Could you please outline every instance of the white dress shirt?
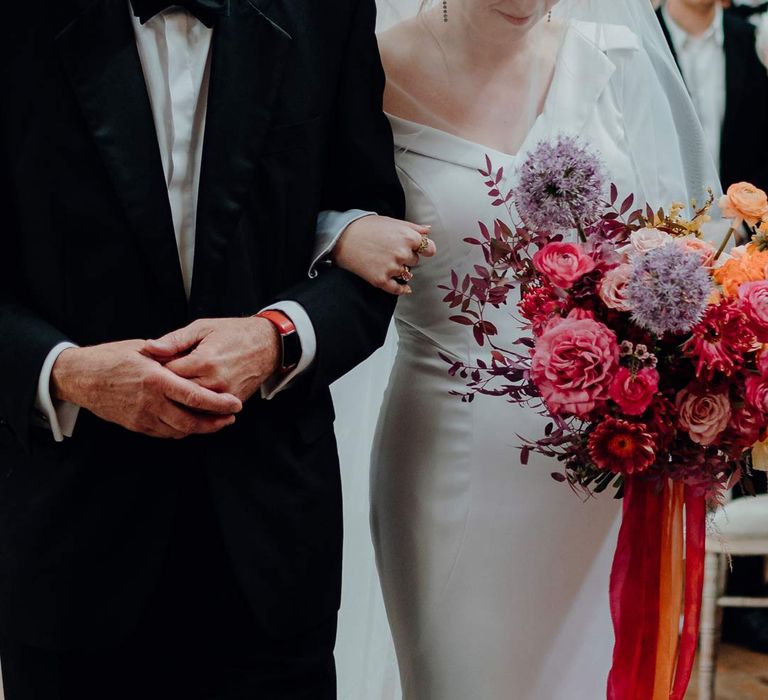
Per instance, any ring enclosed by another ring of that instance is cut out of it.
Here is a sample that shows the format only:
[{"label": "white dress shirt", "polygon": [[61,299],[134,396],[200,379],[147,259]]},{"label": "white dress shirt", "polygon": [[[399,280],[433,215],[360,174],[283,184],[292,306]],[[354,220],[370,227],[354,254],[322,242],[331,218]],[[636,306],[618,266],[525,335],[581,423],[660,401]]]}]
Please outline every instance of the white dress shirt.
[{"label": "white dress shirt", "polygon": [[670,15],[665,6],[661,9],[668,28],[681,70],[703,128],[708,148],[719,169],[721,140],[726,108],[726,62],[724,44],[723,11],[718,4],[713,22],[701,36],[691,36]]},{"label": "white dress shirt", "polygon": [[[207,27],[184,9],[173,6],[141,25],[129,2],[127,8],[134,26],[137,47],[149,96],[167,188],[185,290],[188,298],[191,290],[195,245],[197,206],[209,85],[211,42],[214,29]],[[63,343],[53,349],[44,363],[39,380],[36,406],[44,423],[50,427],[57,442],[73,434],[79,408],[72,405],[53,401],[50,395],[50,378],[53,366],[60,353],[74,345]],[[301,359],[295,370],[287,376],[267,382],[262,389],[263,398],[271,398],[285,388],[299,374],[310,366],[316,354],[316,337],[312,323],[302,306],[295,302],[285,301],[270,307],[284,312],[296,326],[302,349]],[[318,220],[319,241],[318,256],[328,253],[349,223],[369,213],[355,210],[348,212],[322,212]]]}]

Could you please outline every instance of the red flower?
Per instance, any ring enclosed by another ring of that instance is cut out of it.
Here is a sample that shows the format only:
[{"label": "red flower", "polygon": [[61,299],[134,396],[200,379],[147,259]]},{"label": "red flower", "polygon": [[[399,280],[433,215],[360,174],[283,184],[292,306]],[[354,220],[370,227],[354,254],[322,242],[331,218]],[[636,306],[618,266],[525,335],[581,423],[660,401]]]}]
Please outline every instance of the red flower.
[{"label": "red flower", "polygon": [[703,319],[692,329],[692,337],[685,343],[683,350],[696,359],[696,378],[710,381],[717,371],[729,377],[743,364],[744,354],[755,348],[756,341],[747,317],[737,304],[727,300],[717,305],[711,305],[706,309]]},{"label": "red flower", "polygon": [[746,380],[745,385],[745,396],[747,404],[760,412],[763,416],[768,416],[768,382],[765,378],[755,375],[749,375]]},{"label": "red flower", "polygon": [[645,368],[633,374],[627,367],[620,367],[616,374],[610,389],[610,396],[625,415],[639,416],[646,411],[658,389],[659,375],[655,369]]},{"label": "red flower", "polygon": [[741,307],[751,323],[757,338],[763,343],[768,342],[768,280],[760,280],[762,281],[748,282],[741,285],[738,290],[739,298],[741,302]]},{"label": "red flower", "polygon": [[530,289],[524,293],[518,307],[523,317],[530,322],[534,335],[539,336],[543,333],[552,317],[560,317],[568,305],[568,300],[560,297],[554,287],[546,281],[540,286]]},{"label": "red flower", "polygon": [[676,432],[675,423],[675,408],[671,401],[665,397],[657,395],[645,415],[643,419],[646,425],[647,432],[651,435],[659,452],[667,449],[671,444]]},{"label": "red flower", "polygon": [[595,428],[588,439],[588,452],[598,468],[622,474],[631,474],[645,471],[654,463],[656,455],[656,446],[652,437],[644,424],[637,424],[609,417]]},{"label": "red flower", "polygon": [[760,374],[764,378],[768,378],[768,350],[764,349],[758,354],[757,364],[757,368]]},{"label": "red flower", "polygon": [[732,415],[723,437],[723,441],[733,446],[734,451],[740,452],[750,447],[759,440],[765,425],[764,417],[760,411],[750,405],[744,405],[733,409]]}]

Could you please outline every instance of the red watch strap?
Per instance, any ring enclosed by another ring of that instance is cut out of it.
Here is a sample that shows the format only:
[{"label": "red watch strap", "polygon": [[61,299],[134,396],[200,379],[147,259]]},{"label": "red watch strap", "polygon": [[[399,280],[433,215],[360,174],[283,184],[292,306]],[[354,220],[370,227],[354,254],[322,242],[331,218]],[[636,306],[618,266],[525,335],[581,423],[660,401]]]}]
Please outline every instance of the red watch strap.
[{"label": "red watch strap", "polygon": [[258,317],[267,319],[275,325],[281,335],[288,335],[296,332],[296,328],[293,322],[286,315],[279,311],[274,309],[271,309],[260,312],[257,316]]}]

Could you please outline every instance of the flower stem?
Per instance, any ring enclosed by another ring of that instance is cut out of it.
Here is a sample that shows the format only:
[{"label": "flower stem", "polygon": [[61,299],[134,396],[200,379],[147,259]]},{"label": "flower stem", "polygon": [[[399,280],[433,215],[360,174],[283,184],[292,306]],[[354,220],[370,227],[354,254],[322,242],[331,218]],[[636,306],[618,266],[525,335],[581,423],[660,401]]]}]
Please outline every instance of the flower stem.
[{"label": "flower stem", "polygon": [[587,238],[582,224],[580,220],[573,210],[573,206],[569,206],[570,212],[573,217],[580,241],[583,243],[587,243]]},{"label": "flower stem", "polygon": [[718,260],[724,251],[728,243],[735,232],[735,227],[731,226],[728,231],[717,252],[714,257],[714,260]]}]

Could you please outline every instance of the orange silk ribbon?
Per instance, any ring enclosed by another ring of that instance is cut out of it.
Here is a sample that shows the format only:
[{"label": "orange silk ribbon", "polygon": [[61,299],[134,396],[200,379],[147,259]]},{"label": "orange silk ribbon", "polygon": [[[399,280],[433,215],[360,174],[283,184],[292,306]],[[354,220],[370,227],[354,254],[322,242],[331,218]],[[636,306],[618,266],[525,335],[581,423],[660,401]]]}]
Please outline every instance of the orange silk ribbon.
[{"label": "orange silk ribbon", "polygon": [[668,700],[673,685],[679,643],[680,619],[683,603],[684,559],[683,521],[684,487],[683,483],[675,482],[663,493],[664,505],[661,539],[660,613],[657,648],[656,670],[652,700]]}]

